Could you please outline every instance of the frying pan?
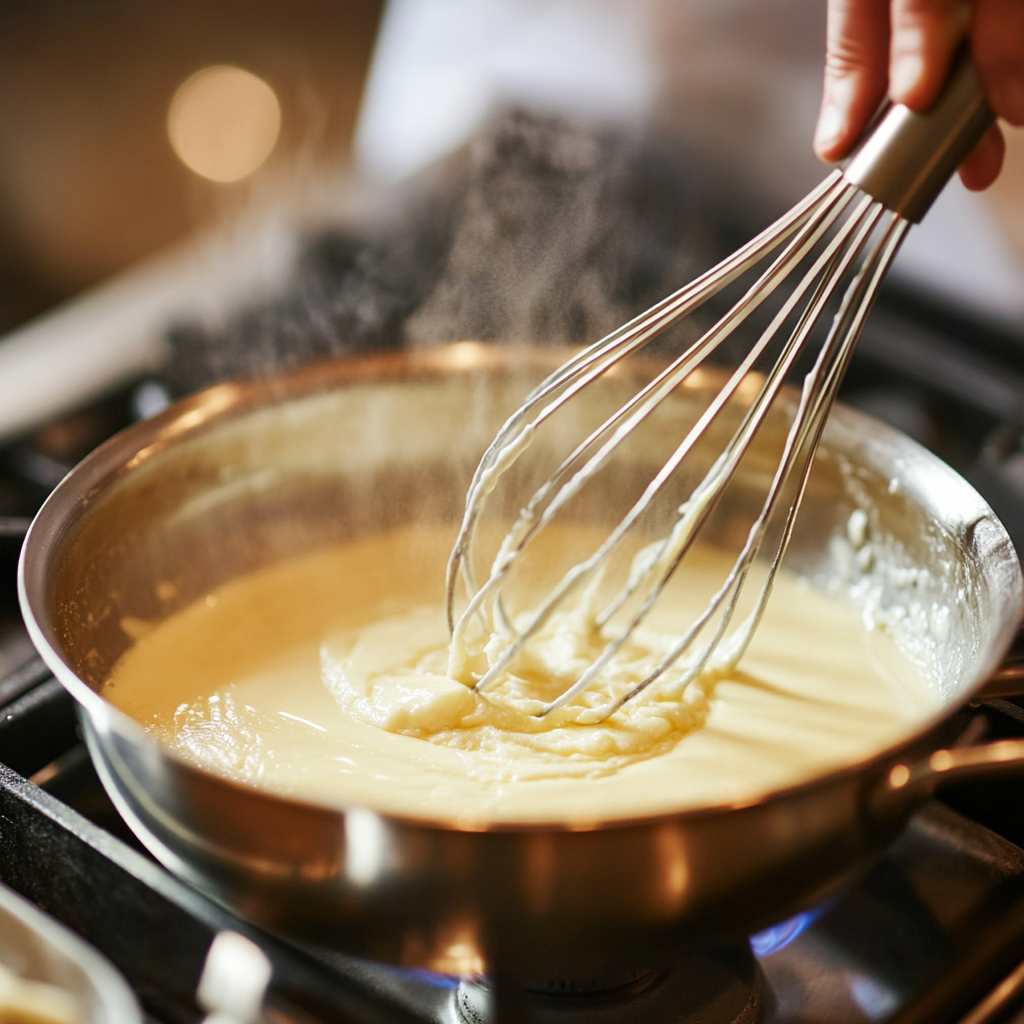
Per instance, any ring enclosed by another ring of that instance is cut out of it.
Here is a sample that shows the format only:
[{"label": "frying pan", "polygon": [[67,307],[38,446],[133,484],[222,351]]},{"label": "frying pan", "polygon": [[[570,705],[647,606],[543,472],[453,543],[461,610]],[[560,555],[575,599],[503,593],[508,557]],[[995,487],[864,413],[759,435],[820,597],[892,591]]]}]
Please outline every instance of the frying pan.
[{"label": "frying pan", "polygon": [[[23,614],[41,655],[78,703],[84,734],[102,781],[127,822],[160,862],[255,923],[288,937],[396,963],[467,975],[496,968],[514,977],[594,977],[629,964],[655,965],[675,951],[733,941],[818,902],[866,869],[940,779],[1024,767],[1024,740],[958,747],[964,705],[978,696],[1010,645],[1022,613],[1022,576],[1008,536],[978,494],[951,469],[907,437],[853,410],[837,407],[828,423],[787,561],[810,579],[870,593],[892,622],[915,628],[940,677],[941,706],[894,744],[861,761],[742,803],[589,825],[465,826],[390,816],[365,807],[307,803],[236,783],[178,760],[100,696],[99,688],[131,641],[122,620],[158,621],[241,573],[350,537],[420,518],[456,524],[468,480],[483,447],[531,383],[565,354],[467,344],[315,367],[275,380],[214,386],[117,435],[82,462],[56,489],[37,516],[24,543],[19,580]],[[669,444],[718,381],[711,372],[680,391],[664,429]],[[857,508],[867,510],[875,557],[870,564],[848,556],[846,523]],[[617,406],[630,381],[613,381],[587,401]],[[634,457],[655,465],[665,456],[656,443]],[[782,444],[784,410],[764,435]]]}]

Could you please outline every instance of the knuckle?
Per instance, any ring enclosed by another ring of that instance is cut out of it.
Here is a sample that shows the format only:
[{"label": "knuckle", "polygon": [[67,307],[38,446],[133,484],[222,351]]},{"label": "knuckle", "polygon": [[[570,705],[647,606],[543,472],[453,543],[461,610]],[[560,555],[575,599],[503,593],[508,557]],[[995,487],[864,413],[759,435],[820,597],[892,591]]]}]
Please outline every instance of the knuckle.
[{"label": "knuckle", "polygon": [[825,67],[826,76],[837,79],[844,78],[861,73],[865,69],[867,62],[865,54],[855,47],[844,45],[839,45],[829,50],[826,56]]},{"label": "knuckle", "polygon": [[883,68],[888,47],[888,28],[889,0],[830,0],[829,23],[825,68],[826,76],[832,78],[844,78],[852,75],[877,73]]}]

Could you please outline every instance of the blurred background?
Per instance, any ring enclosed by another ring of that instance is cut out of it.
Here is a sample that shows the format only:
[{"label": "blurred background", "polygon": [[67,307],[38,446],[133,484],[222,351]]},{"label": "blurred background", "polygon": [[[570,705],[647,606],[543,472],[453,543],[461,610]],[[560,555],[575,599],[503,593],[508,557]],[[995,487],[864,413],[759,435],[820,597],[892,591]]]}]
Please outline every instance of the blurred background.
[{"label": "blurred background", "polygon": [[[124,0],[46,1],[0,4],[0,294],[7,325],[94,283],[251,200],[260,178],[301,174],[312,165],[339,165],[347,160],[379,22],[378,0],[148,0],[143,5]],[[204,68],[225,65],[250,73],[195,83],[190,106],[185,83]],[[170,117],[177,96],[177,139]]]},{"label": "blurred background", "polygon": [[[224,378],[261,376],[299,364],[373,349],[471,338],[573,345],[595,339],[710,266],[799,199],[827,173],[810,151],[822,80],[825,0],[147,0],[36,0],[32,5],[0,0],[0,475],[10,468],[17,484],[0,484],[0,516],[31,511],[70,465],[126,420],[155,412],[174,397]],[[927,443],[976,482],[1024,540],[1024,134],[1010,131],[1007,168],[995,188],[976,196],[953,181],[904,246],[852,366],[844,397]]]},{"label": "blurred background", "polygon": [[[157,251],[247,209],[354,175],[379,184],[404,180],[463,144],[496,109],[512,104],[592,121],[658,126],[658,132],[687,140],[698,159],[727,168],[743,201],[767,218],[799,196],[824,173],[809,149],[820,88],[825,3],[802,0],[242,0],[82,0],[0,4],[0,326],[5,329]],[[1024,247],[1024,140],[1013,134],[1009,168],[999,185],[982,199],[953,186],[902,256],[899,273],[991,317],[1024,326],[1021,252]]]}]

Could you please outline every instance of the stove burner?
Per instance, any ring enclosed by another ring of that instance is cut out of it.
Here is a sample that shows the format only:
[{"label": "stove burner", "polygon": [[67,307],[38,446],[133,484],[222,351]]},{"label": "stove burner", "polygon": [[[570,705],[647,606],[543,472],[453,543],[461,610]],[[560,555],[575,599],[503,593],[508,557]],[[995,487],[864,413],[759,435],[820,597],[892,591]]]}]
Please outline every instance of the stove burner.
[{"label": "stove burner", "polygon": [[496,989],[489,981],[463,981],[453,992],[449,1008],[450,1024],[595,1024],[709,1024],[753,1024],[761,1018],[764,988],[762,974],[748,946],[711,954],[693,955],[665,971],[642,969],[625,972],[612,980],[550,980],[500,984]]}]

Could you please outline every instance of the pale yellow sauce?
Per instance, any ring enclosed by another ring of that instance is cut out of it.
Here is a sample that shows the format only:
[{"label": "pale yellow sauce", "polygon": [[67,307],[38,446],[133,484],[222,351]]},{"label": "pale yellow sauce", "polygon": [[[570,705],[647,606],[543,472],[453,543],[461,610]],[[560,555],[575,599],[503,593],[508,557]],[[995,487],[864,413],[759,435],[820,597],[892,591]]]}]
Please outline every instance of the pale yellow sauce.
[{"label": "pale yellow sauce", "polygon": [[[332,804],[362,804],[384,812],[475,827],[490,823],[565,822],[578,824],[659,814],[670,810],[742,802],[863,758],[894,742],[938,707],[938,689],[902,656],[885,633],[865,630],[856,609],[782,573],[763,621],[740,665],[703,673],[680,693],[670,677],[600,724],[586,724],[586,711],[633,678],[639,678],[704,603],[729,564],[717,552],[697,552],[687,569],[686,586],[675,586],[658,605],[619,670],[624,676],[543,720],[535,717],[538,701],[556,694],[599,649],[600,640],[556,624],[493,693],[481,696],[447,676],[447,633],[438,592],[452,538],[448,531],[419,525],[304,556],[234,581],[147,631],[125,654],[102,692],[180,757],[234,779],[304,799]],[[578,532],[549,538],[555,545],[579,542]],[[551,669],[565,665],[565,679]]]}]

